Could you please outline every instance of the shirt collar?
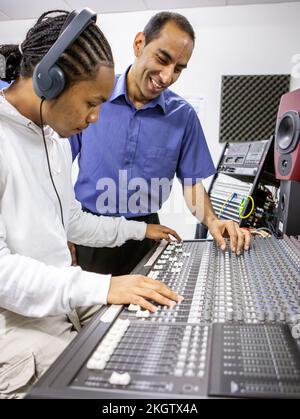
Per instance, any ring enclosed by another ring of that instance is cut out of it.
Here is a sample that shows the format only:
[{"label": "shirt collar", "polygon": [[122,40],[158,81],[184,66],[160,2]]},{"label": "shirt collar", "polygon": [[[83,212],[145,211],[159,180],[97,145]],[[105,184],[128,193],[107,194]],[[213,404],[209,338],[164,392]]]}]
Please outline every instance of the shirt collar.
[{"label": "shirt collar", "polygon": [[[28,119],[28,118],[24,116],[9,102],[2,96],[0,96],[0,116],[4,115],[6,120],[10,120],[12,123],[26,127],[33,131],[41,137],[41,128],[32,121]],[[54,130],[49,126],[44,126],[44,133],[46,139],[52,139],[55,135]]]},{"label": "shirt collar", "polygon": [[[127,70],[122,74],[117,76],[116,79],[114,89],[109,99],[109,102],[112,102],[118,98],[122,96],[124,96],[127,103],[131,105],[132,107],[132,104],[127,94],[127,75],[131,67],[131,66],[127,68]],[[166,106],[164,93],[163,91],[160,95],[151,101],[144,105],[142,109],[154,108],[158,106],[161,108],[164,113],[166,113]]]}]

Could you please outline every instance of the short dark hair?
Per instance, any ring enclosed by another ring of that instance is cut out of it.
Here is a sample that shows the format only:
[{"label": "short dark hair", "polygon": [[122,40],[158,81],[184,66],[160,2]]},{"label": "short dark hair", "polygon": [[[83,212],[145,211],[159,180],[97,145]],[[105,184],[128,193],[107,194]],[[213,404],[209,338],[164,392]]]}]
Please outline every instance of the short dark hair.
[{"label": "short dark hair", "polygon": [[195,34],[194,30],[192,26],[186,17],[182,15],[177,13],[169,12],[163,11],[165,12],[160,12],[153,16],[147,24],[143,31],[145,38],[146,45],[155,39],[159,37],[161,31],[165,25],[169,22],[174,22],[180,29],[188,34],[195,45]]},{"label": "short dark hair", "polygon": [[[35,67],[43,58],[55,42],[59,36],[66,20],[69,16],[69,12],[60,10],[53,10],[45,13],[39,18],[37,22],[28,32],[25,40],[21,45],[22,55],[18,45],[0,45],[0,53],[5,57],[6,63],[6,76],[1,79],[10,82],[20,76],[27,77],[31,77]],[[74,42],[73,44],[69,46],[59,59],[57,63],[63,70],[66,75],[67,88],[72,82],[83,80],[89,78],[93,78],[101,65],[112,67],[114,66],[113,55],[109,44],[103,33],[95,23],[91,23]]]}]

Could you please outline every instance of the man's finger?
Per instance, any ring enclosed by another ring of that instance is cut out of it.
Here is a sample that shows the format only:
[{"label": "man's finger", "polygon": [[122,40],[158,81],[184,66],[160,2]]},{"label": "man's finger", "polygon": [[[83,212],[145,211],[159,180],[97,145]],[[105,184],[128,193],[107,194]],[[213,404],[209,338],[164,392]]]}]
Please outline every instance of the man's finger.
[{"label": "man's finger", "polygon": [[163,231],[168,234],[169,234],[175,238],[178,242],[181,242],[182,240],[180,236],[179,236],[177,232],[169,228],[165,228]]},{"label": "man's finger", "polygon": [[171,238],[170,237],[167,233],[163,232],[160,233],[160,238],[165,240],[169,242],[171,242]]},{"label": "man's finger", "polygon": [[231,252],[236,252],[237,248],[238,234],[237,236],[236,224],[233,222],[227,222],[226,224],[226,228],[228,232],[230,239]]},{"label": "man's finger", "polygon": [[137,295],[131,298],[130,299],[130,303],[133,304],[138,305],[142,308],[151,312],[154,313],[157,311],[157,307],[142,297]]},{"label": "man's finger", "polygon": [[220,231],[221,230],[214,230],[212,233],[214,239],[217,243],[217,244],[224,252],[226,249],[226,242]]},{"label": "man's finger", "polygon": [[182,297],[168,287],[160,281],[152,279],[152,278],[145,277],[145,279],[143,285],[148,288],[154,290],[167,298],[177,302],[182,300]]},{"label": "man's finger", "polygon": [[238,238],[237,247],[237,254],[240,255],[243,251],[244,250],[245,236],[241,229],[240,229],[238,225],[234,225],[236,226],[236,230]]},{"label": "man's finger", "polygon": [[249,250],[251,246],[251,233],[247,230],[243,230],[243,231],[245,238],[245,250]]},{"label": "man's finger", "polygon": [[150,289],[146,289],[144,288],[139,290],[139,295],[141,296],[157,303],[160,305],[172,307],[176,304],[175,301],[169,299],[163,296],[159,293],[154,290]]}]

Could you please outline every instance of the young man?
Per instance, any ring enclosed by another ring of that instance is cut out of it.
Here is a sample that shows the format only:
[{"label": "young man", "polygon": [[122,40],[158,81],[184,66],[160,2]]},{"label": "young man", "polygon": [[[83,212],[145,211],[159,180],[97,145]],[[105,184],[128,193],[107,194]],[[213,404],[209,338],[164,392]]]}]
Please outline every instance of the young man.
[{"label": "young man", "polygon": [[156,240],[173,235],[179,239],[176,233],[166,227],[129,222],[122,218],[97,217],[82,212],[80,204],[75,201],[71,178],[72,158],[68,141],[64,138],[79,132],[89,124],[97,121],[100,106],[110,95],[114,80],[113,58],[108,42],[95,23],[91,23],[78,38],[66,49],[57,62],[66,77],[66,88],[57,98],[44,101],[37,96],[32,77],[35,68],[59,37],[69,12],[47,12],[41,16],[34,27],[30,29],[22,45],[0,45],[0,52],[6,59],[6,81],[16,80],[9,88],[1,91],[0,100],[0,342],[0,398],[17,397],[24,393],[55,359],[75,335],[67,315],[72,309],[85,308],[85,317],[91,306],[109,303],[123,304],[134,303],[155,312],[155,306],[147,300],[151,299],[160,304],[173,306],[180,297],[160,282],[141,276],[114,277],[84,272],[78,267],[70,267],[71,259],[66,240],[90,246],[119,246],[129,239],[141,240],[146,237]]},{"label": "young man", "polygon": [[[195,40],[195,35],[192,27],[185,17],[175,13],[163,12],[153,16],[143,31],[137,34],[134,41],[135,60],[132,66],[116,79],[112,95],[101,111],[103,116],[97,123],[70,139],[74,160],[78,154],[79,174],[75,188],[76,196],[86,211],[100,215],[108,214],[148,222],[159,221],[156,212],[168,198],[170,189],[161,196],[161,190],[151,188],[153,179],[167,179],[171,182],[176,174],[183,185],[183,192],[190,210],[203,222],[207,225],[212,235],[219,245],[225,250],[226,244],[223,236],[230,235],[231,249],[239,254],[250,246],[250,235],[233,222],[218,220],[213,210],[209,198],[202,185],[201,180],[212,175],[215,171],[202,129],[196,113],[186,101],[168,89],[179,78],[181,73],[187,66],[193,51]],[[97,272],[129,273],[151,246],[147,239],[141,243],[129,242],[117,249],[99,249],[77,246],[78,263],[87,270]],[[108,209],[101,198],[100,190],[105,193],[105,179],[109,188],[111,182],[116,185],[115,200]],[[145,181],[141,183],[140,200],[142,202],[137,212],[131,202],[137,190],[127,187],[141,179]]]}]

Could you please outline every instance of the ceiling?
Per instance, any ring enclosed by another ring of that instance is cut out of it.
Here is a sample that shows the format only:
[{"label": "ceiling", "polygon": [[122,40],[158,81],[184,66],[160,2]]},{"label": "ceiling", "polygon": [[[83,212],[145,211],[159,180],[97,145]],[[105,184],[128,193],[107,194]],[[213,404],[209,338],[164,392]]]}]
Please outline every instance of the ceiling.
[{"label": "ceiling", "polygon": [[154,10],[165,10],[198,7],[229,6],[234,5],[259,4],[296,2],[294,0],[288,0],[284,1],[280,0],[109,0],[52,0],[48,2],[37,0],[0,0],[0,21],[27,19],[33,19],[39,17],[45,10],[62,9],[67,10],[80,9],[88,6],[99,14]]}]

